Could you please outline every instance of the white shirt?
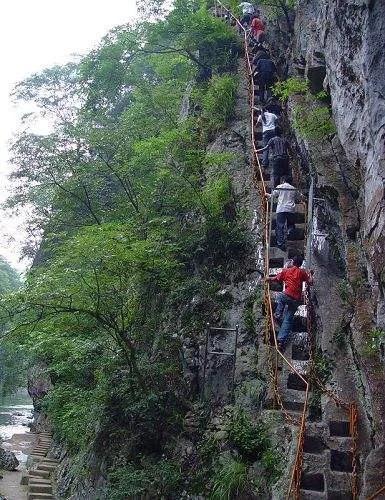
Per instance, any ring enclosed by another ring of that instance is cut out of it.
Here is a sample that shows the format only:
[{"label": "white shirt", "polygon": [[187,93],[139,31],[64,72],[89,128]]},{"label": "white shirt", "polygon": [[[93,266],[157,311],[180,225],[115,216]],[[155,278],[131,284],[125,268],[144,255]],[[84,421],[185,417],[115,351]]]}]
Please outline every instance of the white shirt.
[{"label": "white shirt", "polygon": [[258,118],[258,123],[262,123],[262,131],[264,132],[272,130],[274,130],[276,125],[276,120],[277,122],[278,118],[275,114],[268,112],[264,112],[264,117],[265,121],[262,120],[262,116],[261,114]]},{"label": "white shirt", "polygon": [[[279,184],[276,189],[272,191],[271,197],[278,197],[278,202],[277,206],[276,213],[288,212],[292,213],[295,212],[295,201],[298,196],[297,191],[291,184],[287,183]],[[282,191],[278,190],[282,188]]]},{"label": "white shirt", "polygon": [[241,7],[243,14],[243,15],[248,14],[253,14],[254,12],[254,7],[251,3],[247,2],[241,2],[239,6]]}]

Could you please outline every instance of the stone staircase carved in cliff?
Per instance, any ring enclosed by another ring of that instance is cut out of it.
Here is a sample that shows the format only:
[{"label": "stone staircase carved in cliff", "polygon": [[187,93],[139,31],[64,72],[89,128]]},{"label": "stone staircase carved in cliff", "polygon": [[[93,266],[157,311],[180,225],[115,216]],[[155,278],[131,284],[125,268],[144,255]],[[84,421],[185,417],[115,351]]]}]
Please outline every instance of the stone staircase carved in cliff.
[{"label": "stone staircase carved in cliff", "polygon": [[[272,387],[267,398],[267,405],[281,411],[287,419],[297,437],[297,452],[287,498],[310,500],[323,499],[334,500],[357,499],[356,458],[352,451],[356,449],[357,441],[357,411],[355,403],[347,403],[342,401],[315,378],[312,369],[312,340],[313,332],[309,330],[311,315],[306,304],[299,308],[296,314],[293,331],[283,357],[275,351],[275,373],[272,373]],[[272,231],[267,233],[266,243],[268,259],[267,274],[273,276],[280,272],[286,261],[298,253],[306,254],[307,232],[312,230],[312,213],[308,214],[309,226],[306,225],[306,209],[304,205],[296,204],[296,233],[287,244],[286,253],[276,247],[275,230],[275,206],[273,205],[271,214],[265,213],[265,223]],[[263,172],[260,166],[260,156],[255,150],[262,147],[262,130],[256,119],[255,107],[261,105],[256,98],[256,90],[253,80],[247,33],[244,29],[246,66],[250,77],[253,156],[256,163],[256,186],[261,194],[263,208],[265,193],[271,193],[272,188],[269,172]],[[309,384],[315,384],[321,392],[327,393],[321,406],[322,416],[312,420],[308,418],[309,396],[306,392],[313,388]],[[243,30],[237,18],[218,0],[215,4],[215,14],[221,16],[227,21],[232,18],[238,29]],[[276,294],[283,289],[281,284],[277,283],[269,287],[268,308],[264,313],[271,315],[271,307],[275,308]],[[265,340],[269,343],[272,354],[278,347],[274,339],[267,334]],[[312,205],[313,195],[311,191],[310,200],[310,208]]]},{"label": "stone staircase carved in cliff", "polygon": [[[306,423],[303,450],[303,461],[300,488],[300,500],[352,500],[352,441],[349,422],[346,417],[346,411],[331,404],[329,415],[323,415],[320,421]],[[310,368],[311,341],[307,326],[307,305],[301,305],[296,313],[294,323],[293,331],[284,353],[287,360],[295,369],[297,373],[292,370],[289,365],[280,360],[278,364],[277,381],[277,386],[284,412],[292,417],[292,421],[298,425],[304,408],[306,386],[298,373],[307,380]],[[287,252],[283,251],[276,246],[275,229],[276,217],[274,204],[271,228],[269,259],[269,277],[275,276],[281,271],[287,260],[299,253],[305,253],[306,216],[304,204],[298,203],[296,207],[296,230],[291,239],[287,241]],[[277,294],[282,290],[282,284],[273,282],[270,287],[271,302],[275,308]],[[264,173],[264,185],[266,192],[270,193],[272,189],[269,173]],[[255,146],[260,149],[263,145],[261,133],[257,133]],[[268,397],[268,405],[277,407],[277,403],[273,402],[274,396]]]},{"label": "stone staircase carved in cliff", "polygon": [[37,441],[29,457],[32,463],[27,473],[22,477],[21,484],[28,485],[28,500],[49,500],[55,498],[53,488],[53,477],[58,465],[58,460],[47,457],[52,444],[52,436],[50,432],[41,432],[38,436]]}]

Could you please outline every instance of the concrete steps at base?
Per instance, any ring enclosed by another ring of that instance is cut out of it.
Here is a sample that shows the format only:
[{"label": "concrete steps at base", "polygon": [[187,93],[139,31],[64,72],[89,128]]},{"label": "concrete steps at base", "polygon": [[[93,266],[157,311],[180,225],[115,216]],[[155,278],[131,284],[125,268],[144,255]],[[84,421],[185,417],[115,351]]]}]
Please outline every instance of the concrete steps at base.
[{"label": "concrete steps at base", "polygon": [[38,483],[41,484],[50,484],[51,486],[51,481],[49,478],[50,476],[45,477],[35,476],[31,476],[30,474],[26,474],[22,476],[20,483],[22,485],[26,485]]},{"label": "concrete steps at base", "polygon": [[28,477],[32,477],[49,478],[50,476],[50,472],[48,471],[34,470],[30,470],[28,474],[30,476]]},{"label": "concrete steps at base", "polygon": [[49,482],[43,482],[43,483],[37,480],[29,484],[29,493],[47,493],[52,494],[52,484]]},{"label": "concrete steps at base", "polygon": [[49,500],[54,499],[54,496],[52,494],[44,493],[29,493],[27,498],[29,499],[27,500]]},{"label": "concrete steps at base", "polygon": [[39,463],[37,467],[37,470],[48,471],[48,472],[52,472],[56,469],[56,465],[55,464]]}]

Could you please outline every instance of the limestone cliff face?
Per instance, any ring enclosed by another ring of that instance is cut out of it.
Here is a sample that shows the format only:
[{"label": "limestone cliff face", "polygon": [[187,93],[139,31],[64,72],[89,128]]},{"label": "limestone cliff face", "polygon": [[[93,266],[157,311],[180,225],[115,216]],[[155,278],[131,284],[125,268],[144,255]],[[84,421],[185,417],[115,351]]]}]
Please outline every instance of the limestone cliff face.
[{"label": "limestone cliff face", "polygon": [[[385,325],[385,203],[384,190],[385,168],[385,52],[384,48],[385,0],[300,0],[298,7],[289,73],[303,75],[310,79],[312,91],[327,89],[330,93],[332,111],[337,130],[337,135],[316,144],[297,138],[303,156],[315,181],[317,195],[325,199],[315,210],[315,224],[325,236],[317,237],[313,249],[314,264],[318,277],[316,296],[318,304],[318,344],[335,363],[332,379],[336,389],[348,398],[358,400],[360,415],[360,432],[361,490],[363,497],[373,493],[381,484],[384,471],[385,401],[383,386],[385,380],[382,335]],[[338,336],[348,343],[342,349],[337,346]],[[348,293],[344,295],[340,288],[346,285]]]}]

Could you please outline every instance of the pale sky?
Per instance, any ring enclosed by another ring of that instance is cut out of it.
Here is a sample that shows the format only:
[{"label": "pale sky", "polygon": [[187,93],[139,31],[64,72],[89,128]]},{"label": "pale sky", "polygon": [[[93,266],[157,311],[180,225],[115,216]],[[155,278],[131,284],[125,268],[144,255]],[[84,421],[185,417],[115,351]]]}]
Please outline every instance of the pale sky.
[{"label": "pale sky", "polygon": [[[8,148],[9,142],[18,125],[18,113],[12,104],[9,95],[14,85],[25,77],[46,67],[67,62],[73,54],[82,54],[92,49],[109,29],[132,19],[135,14],[135,0],[2,0],[0,23],[0,55],[2,70],[0,80],[0,203],[6,198],[9,187],[7,179],[10,169],[8,162]],[[11,219],[9,215],[0,210],[0,253],[15,267],[22,270],[27,263],[19,263],[20,246],[24,237],[21,219]]]}]

